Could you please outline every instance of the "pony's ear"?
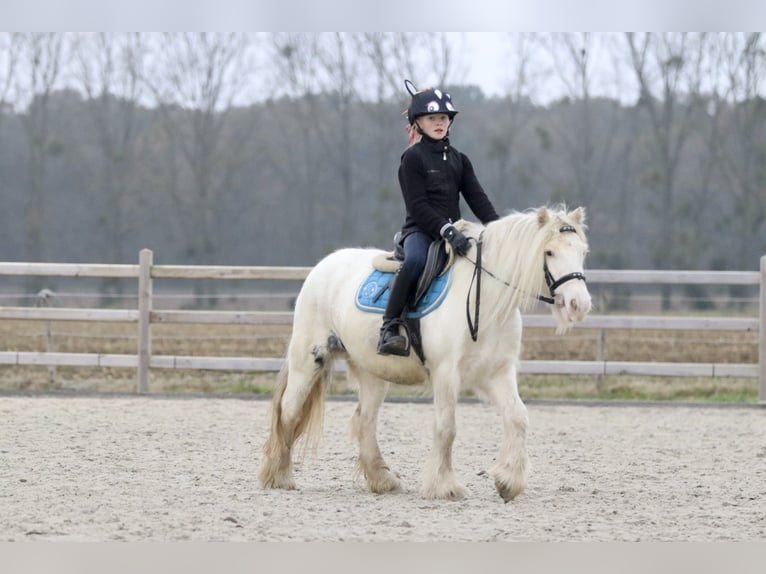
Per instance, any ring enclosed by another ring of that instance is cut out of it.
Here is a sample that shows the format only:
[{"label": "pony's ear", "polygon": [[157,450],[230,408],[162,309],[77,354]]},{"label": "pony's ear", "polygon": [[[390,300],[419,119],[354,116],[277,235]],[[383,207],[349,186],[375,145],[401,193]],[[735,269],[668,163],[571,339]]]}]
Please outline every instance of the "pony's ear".
[{"label": "pony's ear", "polygon": [[567,217],[571,219],[576,223],[580,225],[584,224],[586,217],[586,212],[584,207],[579,207],[574,210],[568,213]]},{"label": "pony's ear", "polygon": [[550,215],[547,207],[544,206],[537,209],[537,219],[538,223],[541,228],[547,224],[550,218]]}]

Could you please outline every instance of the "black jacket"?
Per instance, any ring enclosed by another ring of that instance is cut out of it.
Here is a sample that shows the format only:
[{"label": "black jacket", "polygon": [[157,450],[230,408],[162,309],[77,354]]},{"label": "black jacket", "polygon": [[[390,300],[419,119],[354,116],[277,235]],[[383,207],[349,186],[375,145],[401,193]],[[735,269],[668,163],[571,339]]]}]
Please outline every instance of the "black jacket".
[{"label": "black jacket", "polygon": [[459,194],[461,193],[472,211],[483,224],[498,219],[498,215],[475,175],[473,167],[468,157],[451,146],[448,138],[436,141],[423,134],[421,141],[408,148],[402,155],[398,174],[399,182],[406,206],[406,217],[402,232],[402,239],[415,230],[422,230],[437,239],[443,226],[449,222],[454,222],[461,218],[459,207]]}]

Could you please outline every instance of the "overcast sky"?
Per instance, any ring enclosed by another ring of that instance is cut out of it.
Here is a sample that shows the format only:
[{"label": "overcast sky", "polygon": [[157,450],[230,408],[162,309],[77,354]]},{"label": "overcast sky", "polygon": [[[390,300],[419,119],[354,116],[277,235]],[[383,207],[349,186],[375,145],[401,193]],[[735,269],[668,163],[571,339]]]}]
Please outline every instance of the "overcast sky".
[{"label": "overcast sky", "polygon": [[[456,32],[447,34],[456,48],[459,59],[458,70],[453,79],[458,79],[457,83],[474,84],[480,86],[487,96],[505,95],[509,93],[509,82],[514,81],[519,59],[517,44],[520,34],[511,32]],[[621,74],[618,86],[614,68],[618,65],[624,69],[628,65],[626,57],[609,45],[616,42],[622,34],[593,33],[588,47],[592,77],[592,95],[606,96],[626,101],[634,100],[636,91],[628,74]],[[566,95],[565,88],[558,74],[572,64],[567,56],[560,57],[558,64],[561,69],[555,70],[550,51],[538,45],[528,57],[530,62],[528,73],[533,87],[531,95],[536,103],[545,104]],[[577,34],[578,39],[583,34]]]},{"label": "overcast sky", "polygon": [[[365,0],[147,0],[3,0],[0,4],[0,17],[6,31],[335,31],[449,31],[460,50],[459,82],[479,85],[487,95],[504,94],[513,68],[514,49],[507,32],[532,31],[611,31],[632,30],[655,31],[747,31],[766,22],[766,0],[573,0],[449,0],[415,3],[410,0],[392,0],[373,2]],[[534,99],[541,104],[561,96],[559,84],[543,76],[536,78],[537,92]],[[596,79],[596,92],[613,97],[624,97],[611,86]],[[613,70],[610,54],[600,54],[596,69]],[[632,99],[630,86],[621,88]],[[539,73],[546,68],[538,63],[534,68]],[[426,84],[434,80],[426,78],[419,81]]]}]

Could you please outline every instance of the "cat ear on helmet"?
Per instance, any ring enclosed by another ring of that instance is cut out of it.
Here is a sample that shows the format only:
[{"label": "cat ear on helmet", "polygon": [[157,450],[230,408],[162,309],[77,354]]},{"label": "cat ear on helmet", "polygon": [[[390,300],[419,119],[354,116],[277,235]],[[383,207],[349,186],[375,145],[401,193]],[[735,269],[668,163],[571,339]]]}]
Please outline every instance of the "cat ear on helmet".
[{"label": "cat ear on helmet", "polygon": [[404,83],[407,90],[410,94],[412,96],[419,92],[418,91],[416,87],[414,85],[409,79],[405,79]]}]

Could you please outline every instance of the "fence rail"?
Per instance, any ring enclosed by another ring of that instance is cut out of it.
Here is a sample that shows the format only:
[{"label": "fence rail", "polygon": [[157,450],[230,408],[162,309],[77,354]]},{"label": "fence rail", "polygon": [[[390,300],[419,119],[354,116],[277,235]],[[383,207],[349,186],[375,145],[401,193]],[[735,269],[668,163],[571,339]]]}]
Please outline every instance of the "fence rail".
[{"label": "fence rail", "polygon": [[[289,325],[292,321],[292,312],[256,311],[226,311],[152,310],[154,279],[284,280],[302,281],[311,269],[307,267],[153,265],[153,252],[146,249],[140,252],[138,265],[75,264],[51,263],[0,263],[0,276],[41,276],[119,278],[138,279],[138,307],[130,310],[0,306],[0,319],[118,322],[136,323],[138,342],[136,355],[0,351],[0,364],[23,365],[123,367],[137,369],[137,393],[148,393],[150,369],[155,368],[173,368],[219,370],[272,371],[281,368],[282,358],[175,356],[153,355],[151,351],[151,325],[165,323],[239,324],[258,325]],[[521,361],[521,372],[538,374],[560,374],[731,377],[751,377],[759,379],[759,402],[766,403],[766,266],[766,255],[760,259],[760,272],[724,271],[588,270],[588,283],[747,285],[760,285],[759,318],[711,317],[624,316],[591,315],[582,323],[582,328],[619,329],[750,331],[759,333],[759,364],[628,362],[604,361]],[[550,315],[526,315],[524,321],[526,327],[554,327],[556,322]]]}]

